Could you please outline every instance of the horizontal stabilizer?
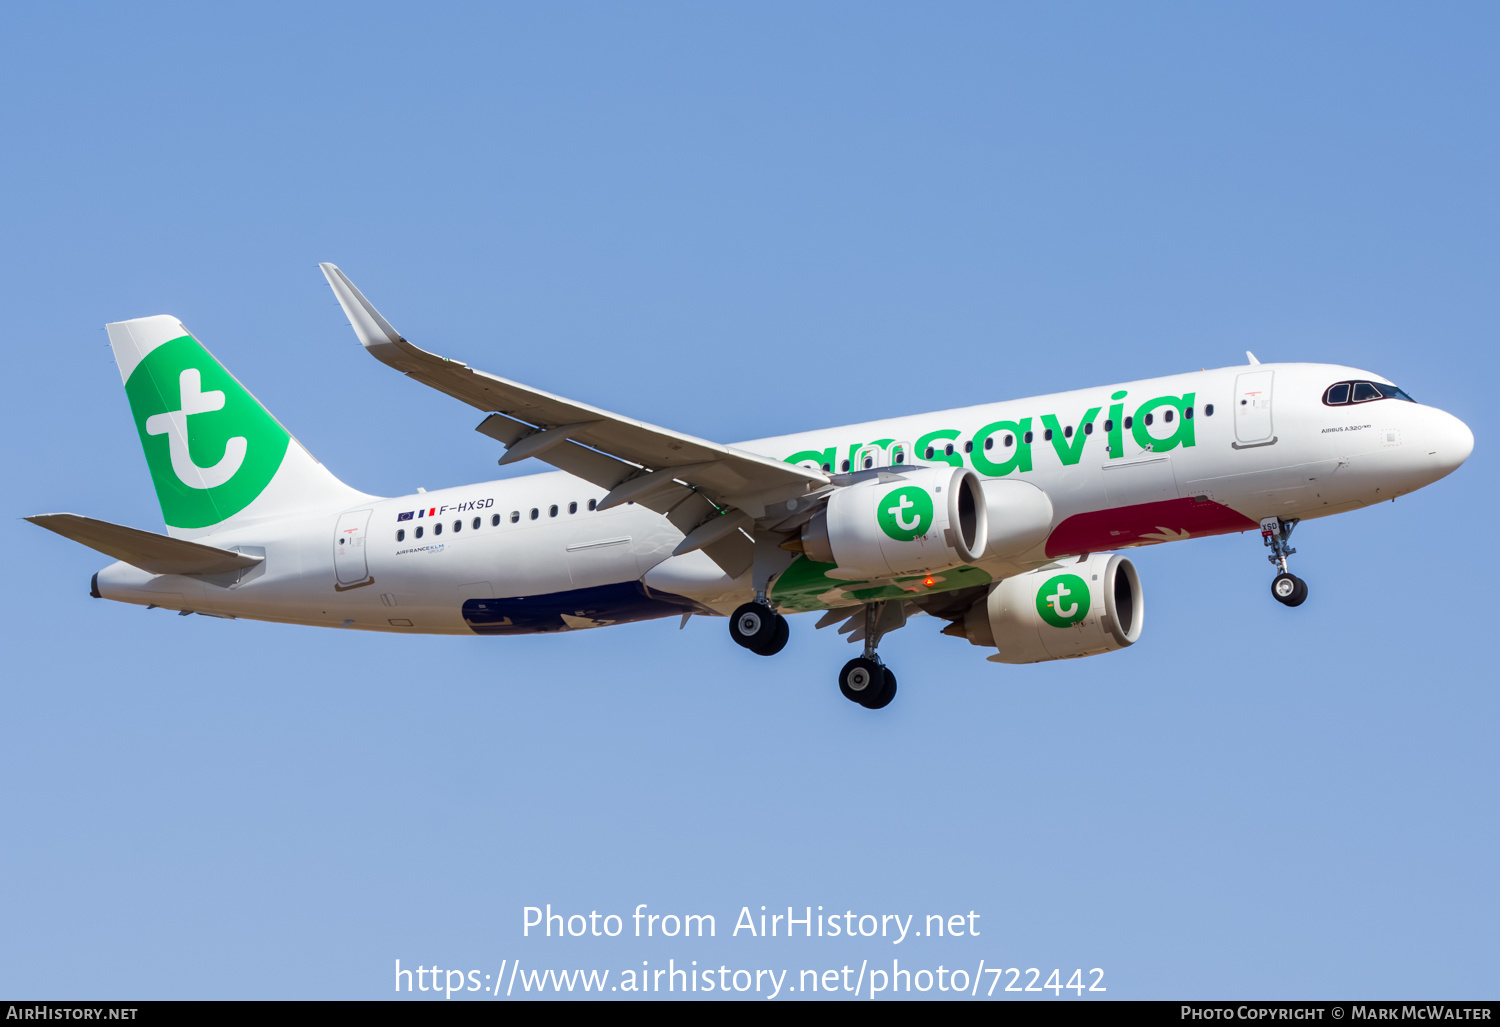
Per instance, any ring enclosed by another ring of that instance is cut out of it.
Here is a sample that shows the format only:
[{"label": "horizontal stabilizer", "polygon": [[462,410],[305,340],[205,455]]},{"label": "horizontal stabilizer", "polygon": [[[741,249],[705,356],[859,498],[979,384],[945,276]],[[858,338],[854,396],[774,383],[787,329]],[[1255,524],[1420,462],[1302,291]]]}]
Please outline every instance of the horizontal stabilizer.
[{"label": "horizontal stabilizer", "polygon": [[252,566],[263,561],[263,557],[239,553],[70,513],[31,515],[26,520],[152,574],[219,574]]}]

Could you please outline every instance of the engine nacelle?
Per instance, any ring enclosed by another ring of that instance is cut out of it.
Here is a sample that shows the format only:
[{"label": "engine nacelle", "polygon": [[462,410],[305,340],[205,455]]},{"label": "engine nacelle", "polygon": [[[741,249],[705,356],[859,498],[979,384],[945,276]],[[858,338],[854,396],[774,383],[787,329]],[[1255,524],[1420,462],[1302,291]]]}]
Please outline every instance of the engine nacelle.
[{"label": "engine nacelle", "polygon": [[1021,555],[1044,542],[1051,531],[1054,514],[1052,505],[1046,493],[1032,483],[1012,478],[986,480],[982,483],[988,526],[988,536],[985,552],[986,558],[1001,558]]},{"label": "engine nacelle", "polygon": [[1022,664],[1093,655],[1127,647],[1139,639],[1143,624],[1143,592],[1132,562],[1119,554],[1095,554],[1082,563],[1044,568],[1006,579],[994,585],[987,596],[968,610],[962,623],[964,636],[973,644],[998,648],[998,655],[988,658],[995,662]]},{"label": "engine nacelle", "polygon": [[941,571],[978,560],[983,555],[989,530],[981,481],[972,469],[916,466],[898,472],[886,471],[833,492],[824,508],[815,515],[802,534],[806,554],[814,560],[837,565],[831,576],[853,581]]}]

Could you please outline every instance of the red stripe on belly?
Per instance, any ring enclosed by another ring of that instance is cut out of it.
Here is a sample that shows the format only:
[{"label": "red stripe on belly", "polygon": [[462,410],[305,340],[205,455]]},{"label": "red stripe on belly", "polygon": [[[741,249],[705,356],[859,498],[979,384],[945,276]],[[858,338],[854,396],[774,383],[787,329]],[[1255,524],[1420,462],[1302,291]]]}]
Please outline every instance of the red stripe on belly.
[{"label": "red stripe on belly", "polygon": [[1150,544],[1182,538],[1222,534],[1259,528],[1256,522],[1232,509],[1216,502],[1184,498],[1090,512],[1069,517],[1054,529],[1046,542],[1046,552],[1049,557],[1104,551],[1129,546]]}]

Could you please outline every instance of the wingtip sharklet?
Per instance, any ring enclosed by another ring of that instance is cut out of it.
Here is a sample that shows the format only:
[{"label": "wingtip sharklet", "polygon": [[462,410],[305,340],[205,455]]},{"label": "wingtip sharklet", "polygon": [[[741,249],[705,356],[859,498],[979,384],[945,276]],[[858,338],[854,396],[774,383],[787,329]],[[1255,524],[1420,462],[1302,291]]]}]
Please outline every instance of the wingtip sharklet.
[{"label": "wingtip sharklet", "polygon": [[329,262],[321,262],[319,266],[364,347],[373,350],[378,347],[398,345],[405,340],[337,266]]}]

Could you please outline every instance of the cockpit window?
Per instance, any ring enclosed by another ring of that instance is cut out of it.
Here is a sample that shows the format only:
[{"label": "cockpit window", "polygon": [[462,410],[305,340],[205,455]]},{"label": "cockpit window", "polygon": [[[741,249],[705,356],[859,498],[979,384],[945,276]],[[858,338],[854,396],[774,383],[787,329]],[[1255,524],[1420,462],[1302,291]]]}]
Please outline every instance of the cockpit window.
[{"label": "cockpit window", "polygon": [[1323,401],[1325,405],[1334,406],[1367,402],[1382,399],[1395,399],[1411,402],[1416,402],[1403,391],[1392,385],[1367,381],[1346,381],[1333,384],[1324,392]]}]

